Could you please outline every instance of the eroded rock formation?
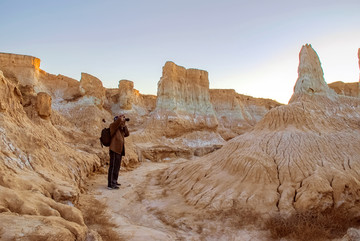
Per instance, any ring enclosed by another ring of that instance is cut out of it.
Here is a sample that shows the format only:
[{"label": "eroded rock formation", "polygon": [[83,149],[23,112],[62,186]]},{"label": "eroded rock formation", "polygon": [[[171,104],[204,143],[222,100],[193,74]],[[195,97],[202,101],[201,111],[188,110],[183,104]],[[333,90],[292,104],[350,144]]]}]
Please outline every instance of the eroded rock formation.
[{"label": "eroded rock formation", "polygon": [[186,69],[171,62],[166,62],[163,68],[163,74],[158,84],[158,93],[155,111],[151,112],[150,119],[145,124],[145,132],[137,137],[137,147],[140,159],[147,159],[157,161],[168,160],[174,158],[190,158],[194,156],[201,156],[217,149],[223,145],[224,140],[217,131],[218,121],[210,100],[208,74],[206,71],[194,69]]},{"label": "eroded rock formation", "polygon": [[357,171],[360,167],[360,126],[359,121],[360,99],[339,96],[327,86],[323,78],[323,74],[317,54],[309,45],[304,45],[300,52],[299,76],[294,89],[294,93],[289,104],[272,109],[255,125],[253,130],[231,140],[219,150],[193,162],[187,162],[168,169],[163,175],[162,184],[167,186],[169,190],[182,194],[188,203],[198,207],[216,210],[224,210],[234,208],[252,208],[258,212],[266,213],[279,211],[283,213],[289,213],[302,210],[315,210],[320,211],[330,208],[343,208],[353,215],[358,215],[360,208],[359,203],[360,177]]},{"label": "eroded rock formation", "polygon": [[127,80],[120,80],[118,89],[106,89],[106,99],[105,108],[111,112],[113,116],[121,114],[124,114],[132,120],[128,123],[132,130],[136,130],[144,124],[149,117],[149,114],[155,109],[156,103],[156,96],[150,95],[146,95],[140,94],[138,90],[134,89],[134,82]]},{"label": "eroded rock formation", "polygon": [[282,105],[274,100],[267,99],[255,98],[250,96],[242,95],[237,93],[232,89],[210,89],[211,102],[214,108],[219,124],[218,130],[222,137],[226,140],[230,139],[247,131],[255,125],[269,110],[273,108]]},{"label": "eroded rock formation", "polygon": [[151,127],[162,133],[162,135],[169,137],[174,137],[196,130],[208,130],[215,131],[218,125],[217,119],[214,110],[210,101],[208,74],[206,71],[194,69],[186,69],[171,62],[166,62],[163,68],[163,73],[158,85],[157,103],[153,116]]},{"label": "eroded rock formation", "polygon": [[40,115],[43,119],[44,118],[50,117],[51,113],[51,100],[52,100],[51,96],[46,93],[42,92],[41,92],[37,94],[36,101],[36,106],[39,117]]},{"label": "eroded rock formation", "polygon": [[[36,122],[36,115],[32,121],[23,109],[21,93],[17,85],[3,76],[0,71],[0,100],[1,104],[0,121],[0,171],[1,175],[0,182],[0,223],[1,237],[5,239],[28,237],[41,237],[45,235],[50,239],[56,239],[60,237],[69,240],[85,240],[88,231],[80,211],[72,205],[77,201],[82,183],[90,172],[100,165],[100,159],[92,150],[80,151],[83,147],[78,146],[65,136],[67,132],[71,132],[73,136],[79,135],[85,141],[91,142],[75,128],[68,126],[66,131],[60,128],[58,129],[52,124],[53,120]],[[38,93],[39,113],[49,117],[50,111],[49,95]]]},{"label": "eroded rock formation", "polygon": [[101,108],[104,103],[105,93],[105,89],[103,86],[101,81],[97,78],[89,74],[85,73],[81,73],[80,85],[79,87],[82,94],[94,99],[94,103]]}]

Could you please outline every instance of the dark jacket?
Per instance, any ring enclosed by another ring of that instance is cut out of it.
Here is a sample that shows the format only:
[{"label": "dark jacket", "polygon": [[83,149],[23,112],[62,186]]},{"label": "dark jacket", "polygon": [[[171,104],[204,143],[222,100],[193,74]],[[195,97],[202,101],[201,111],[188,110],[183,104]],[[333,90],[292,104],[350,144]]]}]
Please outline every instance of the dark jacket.
[{"label": "dark jacket", "polygon": [[110,124],[110,133],[112,137],[111,142],[109,148],[112,151],[122,155],[123,157],[125,154],[125,142],[124,138],[130,135],[127,127],[123,121],[119,118],[117,120]]}]

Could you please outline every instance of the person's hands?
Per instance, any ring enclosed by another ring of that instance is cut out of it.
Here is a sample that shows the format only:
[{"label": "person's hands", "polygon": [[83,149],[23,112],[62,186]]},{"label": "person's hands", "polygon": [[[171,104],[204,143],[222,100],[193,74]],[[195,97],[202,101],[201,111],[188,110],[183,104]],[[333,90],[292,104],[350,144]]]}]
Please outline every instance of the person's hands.
[{"label": "person's hands", "polygon": [[119,115],[120,121],[121,122],[121,126],[125,126],[125,115]]}]

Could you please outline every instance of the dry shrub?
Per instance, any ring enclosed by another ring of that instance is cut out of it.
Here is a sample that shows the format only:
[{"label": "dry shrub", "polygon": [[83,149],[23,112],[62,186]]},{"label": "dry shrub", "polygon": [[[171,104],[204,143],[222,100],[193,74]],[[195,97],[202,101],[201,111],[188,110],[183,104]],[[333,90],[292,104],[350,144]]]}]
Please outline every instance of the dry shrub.
[{"label": "dry shrub", "polygon": [[227,225],[229,225],[233,226],[237,228],[240,228],[251,225],[256,226],[260,226],[262,221],[260,215],[253,210],[237,207],[236,203],[233,208],[227,210],[221,211],[216,211],[211,213],[212,219],[221,220],[225,220],[222,222],[226,222]]},{"label": "dry shrub", "polygon": [[344,210],[330,209],[321,213],[313,211],[298,212],[288,217],[283,217],[279,214],[273,216],[266,221],[265,226],[271,233],[272,238],[276,239],[285,238],[289,238],[293,240],[305,241],[318,240],[326,240],[338,238],[344,236],[349,228],[359,226],[359,218],[355,218]]},{"label": "dry shrub", "polygon": [[83,203],[79,207],[83,214],[84,220],[89,229],[95,230],[101,236],[104,241],[111,240],[111,241],[116,240],[124,240],[112,229],[117,226],[111,222],[111,217],[107,213],[107,205],[94,198],[88,198],[87,200],[82,202]]}]

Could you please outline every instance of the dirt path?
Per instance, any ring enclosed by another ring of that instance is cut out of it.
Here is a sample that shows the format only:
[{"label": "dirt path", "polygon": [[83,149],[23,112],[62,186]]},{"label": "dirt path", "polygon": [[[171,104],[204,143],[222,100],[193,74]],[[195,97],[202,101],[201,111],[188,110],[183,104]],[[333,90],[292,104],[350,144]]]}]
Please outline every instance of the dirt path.
[{"label": "dirt path", "polygon": [[147,210],[147,206],[138,199],[143,186],[147,181],[146,176],[150,173],[168,167],[171,163],[152,163],[144,162],[137,168],[132,171],[128,171],[126,172],[120,171],[119,180],[118,180],[121,184],[120,189],[116,190],[107,190],[107,175],[105,174],[97,175],[89,179],[87,186],[88,190],[88,195],[92,195],[98,200],[106,204],[108,208],[108,212],[111,216],[111,222],[115,223],[117,226],[114,231],[118,233],[124,240],[175,240],[177,239],[173,233],[169,232],[169,228],[165,225],[156,217]]},{"label": "dirt path", "polygon": [[120,236],[122,240],[144,240],[148,241],[155,240],[242,240],[263,240],[265,233],[254,229],[244,229],[231,225],[227,225],[228,221],[220,220],[211,220],[204,217],[196,217],[195,213],[199,213],[199,211],[185,204],[180,196],[175,194],[170,195],[166,198],[158,199],[164,190],[160,186],[156,185],[156,179],[147,177],[150,173],[154,176],[161,174],[160,170],[183,161],[181,159],[171,163],[158,163],[144,162],[138,167],[132,171],[120,171],[119,180],[121,184],[120,189],[116,190],[108,190],[106,185],[107,183],[107,174],[102,174],[96,175],[90,178],[87,184],[88,191],[86,195],[97,200],[106,205],[107,211],[111,218],[110,222],[114,224],[113,230]]}]

